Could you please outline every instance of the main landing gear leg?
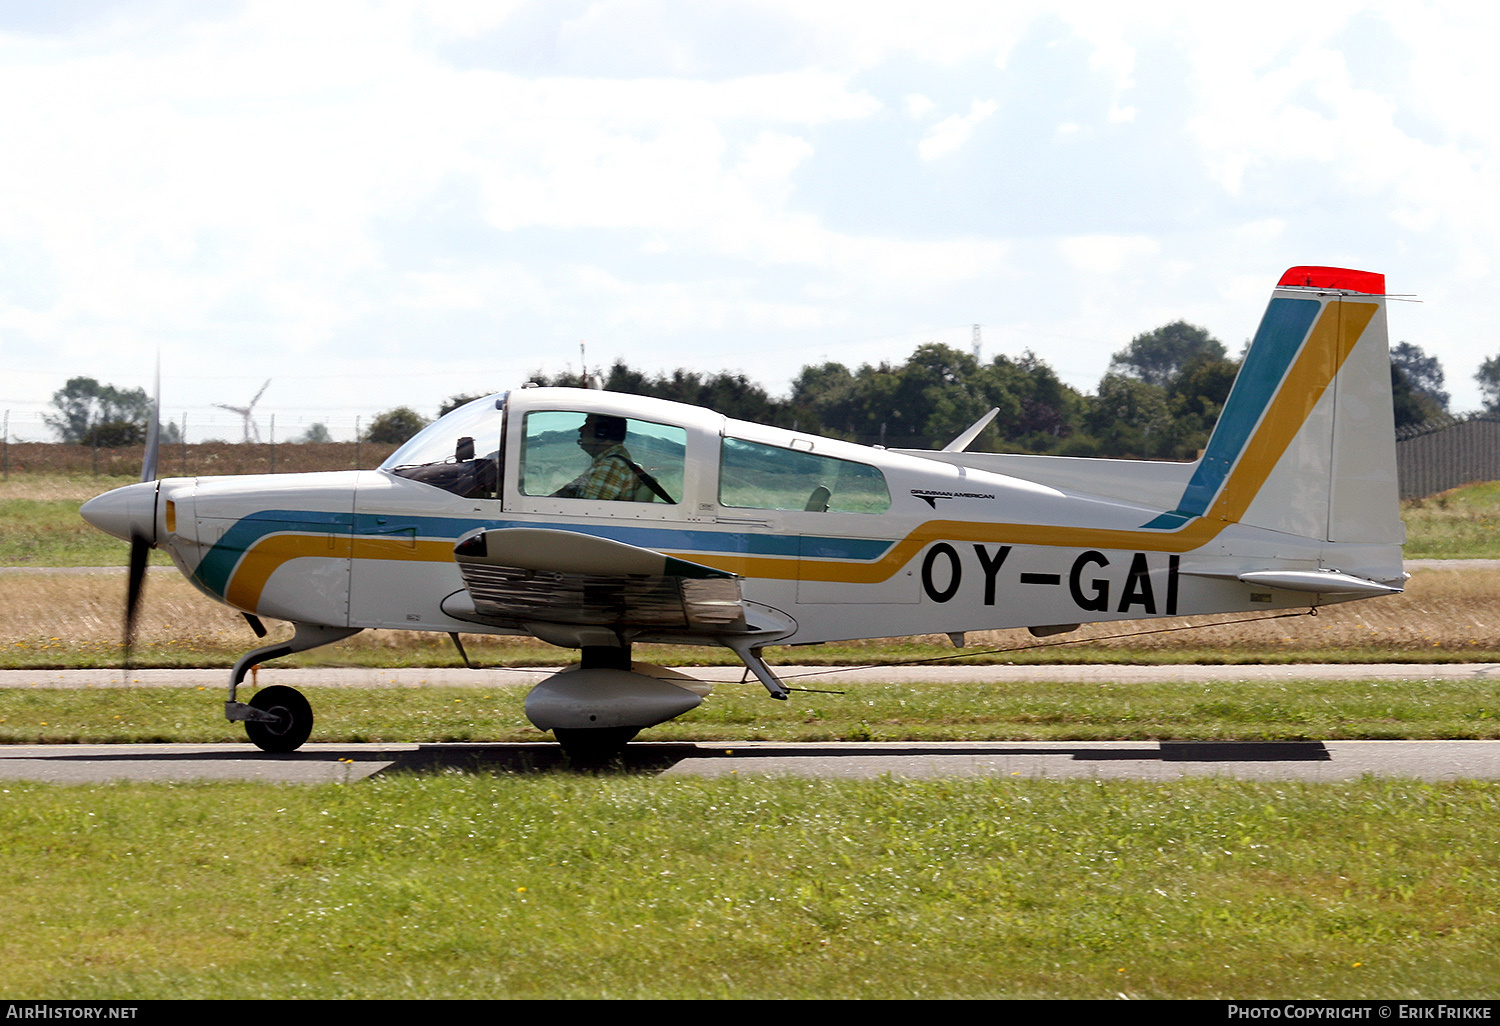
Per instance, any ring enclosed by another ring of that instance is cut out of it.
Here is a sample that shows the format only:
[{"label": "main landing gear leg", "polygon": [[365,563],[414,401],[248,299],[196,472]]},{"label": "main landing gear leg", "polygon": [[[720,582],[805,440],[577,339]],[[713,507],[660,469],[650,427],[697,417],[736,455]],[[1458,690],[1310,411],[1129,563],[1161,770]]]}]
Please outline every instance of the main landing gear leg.
[{"label": "main landing gear leg", "polygon": [[790,691],[763,660],[760,646],[752,643],[751,639],[730,637],[717,639],[723,644],[735,652],[763,685],[773,699],[784,701],[789,698]]},{"label": "main landing gear leg", "polygon": [[294,751],[305,742],[312,729],[313,717],[310,705],[300,692],[292,688],[278,685],[261,689],[248,704],[237,702],[237,689],[250,669],[262,662],[289,654],[308,650],[338,641],[360,632],[361,628],[336,627],[297,622],[293,638],[287,641],[254,649],[240,658],[232,669],[225,709],[226,720],[244,722],[249,740],[264,751],[281,753]]}]

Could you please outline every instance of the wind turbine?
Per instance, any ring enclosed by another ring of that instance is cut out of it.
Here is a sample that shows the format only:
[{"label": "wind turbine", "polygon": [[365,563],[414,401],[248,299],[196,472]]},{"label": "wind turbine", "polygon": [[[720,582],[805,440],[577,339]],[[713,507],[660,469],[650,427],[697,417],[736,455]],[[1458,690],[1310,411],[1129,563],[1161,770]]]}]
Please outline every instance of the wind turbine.
[{"label": "wind turbine", "polygon": [[215,404],[216,407],[238,413],[243,417],[244,431],[243,442],[248,443],[252,441],[252,433],[257,444],[261,441],[258,428],[253,418],[252,411],[272,380],[269,378],[246,407],[240,407],[223,404]]}]

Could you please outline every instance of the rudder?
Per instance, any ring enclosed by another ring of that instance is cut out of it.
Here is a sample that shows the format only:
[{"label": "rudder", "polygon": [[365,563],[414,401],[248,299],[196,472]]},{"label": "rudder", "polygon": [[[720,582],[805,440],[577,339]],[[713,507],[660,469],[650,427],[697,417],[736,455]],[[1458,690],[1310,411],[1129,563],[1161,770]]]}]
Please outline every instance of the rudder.
[{"label": "rudder", "polygon": [[1203,455],[1176,508],[1148,526],[1169,527],[1198,515],[1326,541],[1398,544],[1405,538],[1399,514],[1383,275],[1337,268],[1295,267],[1280,279]]}]

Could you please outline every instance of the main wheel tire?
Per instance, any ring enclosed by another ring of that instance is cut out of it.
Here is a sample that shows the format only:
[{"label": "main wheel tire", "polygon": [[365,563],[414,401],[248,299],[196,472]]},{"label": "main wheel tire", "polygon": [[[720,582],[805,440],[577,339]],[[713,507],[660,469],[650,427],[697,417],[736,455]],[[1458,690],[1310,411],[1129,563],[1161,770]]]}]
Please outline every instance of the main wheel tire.
[{"label": "main wheel tire", "polygon": [[605,764],[621,755],[629,741],[635,737],[640,728],[623,728],[590,728],[554,729],[555,738],[573,762],[584,765],[598,765]]},{"label": "main wheel tire", "polygon": [[265,752],[286,753],[297,750],[309,737],[314,723],[314,717],[310,704],[300,692],[290,687],[278,685],[265,688],[256,693],[248,703],[252,708],[276,716],[275,722],[250,720],[245,721],[246,731],[250,741]]}]

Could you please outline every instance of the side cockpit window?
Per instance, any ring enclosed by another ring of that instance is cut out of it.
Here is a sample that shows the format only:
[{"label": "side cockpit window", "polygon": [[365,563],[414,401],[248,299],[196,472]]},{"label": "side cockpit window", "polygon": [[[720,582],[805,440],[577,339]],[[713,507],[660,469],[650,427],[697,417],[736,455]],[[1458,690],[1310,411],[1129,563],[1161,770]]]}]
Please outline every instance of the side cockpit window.
[{"label": "side cockpit window", "polygon": [[879,513],[890,509],[890,495],[883,473],[876,468],[862,463],[727,437],[723,439],[719,501],[726,507],[823,512]]},{"label": "side cockpit window", "polygon": [[518,488],[524,495],[611,501],[678,503],[682,497],[687,437],[684,428],[613,415],[564,411],[541,411],[526,414]]},{"label": "side cockpit window", "polygon": [[501,461],[501,436],[504,417],[505,395],[500,394],[473,401],[445,415],[405,443],[382,464],[380,469],[398,476],[433,486],[466,498],[498,498]]}]

